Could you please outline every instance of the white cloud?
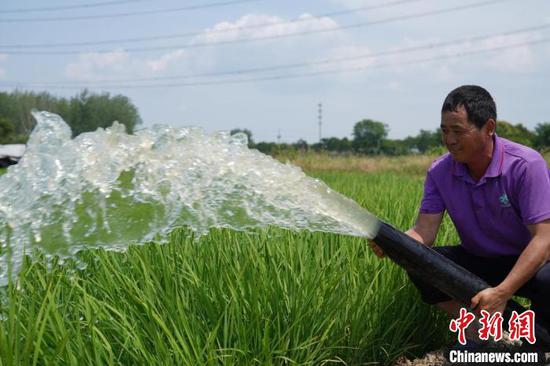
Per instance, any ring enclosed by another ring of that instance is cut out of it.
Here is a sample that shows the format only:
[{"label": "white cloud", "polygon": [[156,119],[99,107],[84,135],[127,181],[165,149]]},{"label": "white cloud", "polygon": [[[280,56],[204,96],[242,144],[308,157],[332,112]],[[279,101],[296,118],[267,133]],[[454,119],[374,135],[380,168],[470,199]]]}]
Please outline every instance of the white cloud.
[{"label": "white cloud", "polygon": [[397,2],[394,0],[340,0],[331,0],[331,2],[345,8],[353,10],[357,9],[356,15],[363,17],[382,20],[388,18],[393,18],[397,16],[409,14],[416,14],[443,8],[445,5],[440,1],[421,1]]},{"label": "white cloud", "polygon": [[7,74],[6,73],[5,69],[1,68],[0,69],[0,78],[5,78],[3,77]]},{"label": "white cloud", "polygon": [[198,36],[194,41],[213,43],[230,41],[240,39],[253,39],[286,35],[299,32],[320,30],[337,28],[338,24],[329,17],[315,17],[310,14],[306,13],[302,14],[296,21],[290,20],[288,21],[276,16],[260,14],[248,14],[241,17],[234,22],[226,21],[218,23],[205,31],[203,35]]},{"label": "white cloud", "polygon": [[[499,71],[506,72],[525,72],[532,71],[536,64],[536,59],[532,47],[528,45],[521,45],[521,46],[505,49],[491,54],[486,59],[486,64],[491,67]],[[497,47],[525,43],[540,38],[538,35],[512,35],[510,36],[502,36],[493,38],[484,42],[487,48]]]},{"label": "white cloud", "polygon": [[[489,68],[501,72],[531,72],[537,65],[537,59],[534,47],[523,43],[529,42],[540,38],[539,34],[517,34],[513,35],[492,37],[481,41],[473,41],[459,42],[442,47],[423,48],[410,52],[399,52],[370,59],[376,62],[374,67],[388,65],[383,68],[395,73],[410,72],[411,67],[418,71],[430,71],[438,81],[448,82],[457,79],[452,70],[463,66],[480,68]],[[388,50],[411,49],[419,46],[442,43],[439,39],[433,39],[412,40],[407,38]],[[512,45],[519,45],[516,47],[506,48]],[[472,63],[474,56],[476,61]]]},{"label": "white cloud", "polygon": [[103,53],[94,53],[80,54],[76,61],[69,63],[66,68],[65,74],[69,79],[83,81],[97,81],[109,79],[121,79],[144,78],[157,75],[165,71],[175,64],[185,58],[185,52],[181,50],[172,51],[161,55],[155,58],[139,58],[134,56],[123,50],[112,50],[114,51]]},{"label": "white cloud", "polygon": [[[341,62],[322,64],[318,65],[315,69],[322,70],[355,70],[358,72],[362,72],[363,70],[376,63],[376,58],[372,57],[362,57],[367,56],[372,53],[368,46],[348,45],[346,46],[337,46],[329,51],[329,55],[328,59],[338,60],[342,60]],[[356,72],[352,72],[355,78]]]},{"label": "white cloud", "polygon": [[[347,55],[352,56],[365,50],[358,47],[345,45],[354,43],[345,40],[343,32],[321,33],[321,38],[301,37],[289,37],[287,42],[274,47],[273,43],[262,42],[254,45],[254,55],[249,64],[243,62],[242,54],[247,51],[221,47],[184,49],[172,50],[154,57],[143,57],[121,50],[114,50],[103,53],[89,53],[81,54],[66,66],[65,75],[70,79],[85,82],[95,82],[103,80],[145,78],[177,73],[186,74],[225,70],[256,67],[258,63],[263,64],[272,64],[290,62],[299,62],[303,60],[314,60],[327,58],[327,53],[333,57]],[[253,39],[282,36],[295,33],[337,28],[338,24],[330,18],[326,17],[317,18],[309,14],[303,14],[296,20],[288,20],[268,14],[247,14],[233,21],[225,21],[215,24],[190,41],[189,45],[200,43],[212,43],[244,39]],[[366,65],[365,60],[346,63],[343,67]],[[262,52],[255,52],[264,44],[267,48]],[[318,47],[319,42],[327,47]],[[274,54],[281,58],[274,59]]]},{"label": "white cloud", "polygon": [[98,79],[105,78],[105,75],[120,74],[126,74],[130,59],[129,55],[127,52],[120,50],[116,50],[106,53],[90,53],[80,54],[77,60],[67,65],[65,72],[66,76],[71,79],[85,81],[93,81]]},{"label": "white cloud", "polygon": [[[487,39],[480,42],[472,42],[470,41],[445,47],[439,51],[435,50],[429,52],[433,56],[444,55],[451,56],[446,62],[447,64],[451,63],[457,65],[471,65],[470,57],[481,56],[483,61],[476,64],[483,66],[502,72],[525,72],[532,71],[537,64],[535,54],[532,46],[523,43],[529,42],[540,38],[539,34],[518,34],[516,35],[498,36]],[[445,69],[441,68],[438,73],[442,80],[447,81],[451,79]],[[506,47],[516,45],[518,47]],[[456,57],[452,57],[454,55],[459,55]],[[463,55],[466,57],[459,57]]]},{"label": "white cloud", "polygon": [[433,70],[433,64],[422,61],[432,57],[439,52],[429,48],[419,48],[422,46],[437,43],[437,39],[432,38],[428,39],[414,40],[407,37],[396,44],[388,48],[373,50],[372,54],[380,53],[379,55],[368,58],[365,60],[371,63],[372,68],[388,71],[394,74],[409,74],[412,67],[416,70]]},{"label": "white cloud", "polygon": [[163,55],[159,58],[146,61],[146,64],[152,72],[164,71],[170,64],[182,59],[185,55],[184,51],[180,49]]},{"label": "white cloud", "polygon": [[7,59],[9,57],[7,56],[9,55],[0,53],[0,61],[3,61]]}]

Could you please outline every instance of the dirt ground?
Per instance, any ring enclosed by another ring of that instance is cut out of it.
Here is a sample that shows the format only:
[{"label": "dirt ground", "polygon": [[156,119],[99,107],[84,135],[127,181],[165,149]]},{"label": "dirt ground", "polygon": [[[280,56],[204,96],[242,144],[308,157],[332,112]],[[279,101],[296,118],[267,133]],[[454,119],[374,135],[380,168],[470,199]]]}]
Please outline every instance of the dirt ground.
[{"label": "dirt ground", "polygon": [[[428,353],[421,358],[410,360],[405,357],[399,358],[392,366],[421,366],[460,365],[457,363],[452,364],[445,359],[445,348]],[[506,352],[520,351],[521,342],[514,342],[510,341],[507,334],[505,334],[504,339],[498,342],[493,342],[488,344],[483,351]],[[546,362],[539,362],[539,365],[550,365],[550,353],[546,353]],[[466,365],[473,365],[472,362]]]},{"label": "dirt ground", "polygon": [[419,359],[410,360],[405,357],[399,358],[393,366],[428,366],[445,365],[446,361],[442,350],[427,353],[423,358]]},{"label": "dirt ground", "polygon": [[[461,365],[457,363],[451,363],[447,361],[442,350],[438,350],[427,354],[422,358],[411,360],[404,357],[397,360],[392,366],[438,366],[457,365]],[[546,353],[546,361],[543,363],[538,363],[538,365],[550,365],[550,353]],[[466,365],[474,365],[470,363]]]}]

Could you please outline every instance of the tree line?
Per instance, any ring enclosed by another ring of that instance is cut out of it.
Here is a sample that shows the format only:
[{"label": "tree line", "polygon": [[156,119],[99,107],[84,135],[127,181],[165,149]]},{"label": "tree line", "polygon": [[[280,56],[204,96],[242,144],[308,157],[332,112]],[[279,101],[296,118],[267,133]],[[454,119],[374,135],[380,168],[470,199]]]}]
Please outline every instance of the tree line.
[{"label": "tree line", "polygon": [[93,131],[100,127],[109,127],[115,120],[125,125],[127,131],[131,134],[142,121],[136,107],[127,97],[120,95],[112,96],[108,93],[95,94],[85,90],[70,98],[58,97],[46,92],[17,91],[9,92],[0,92],[0,144],[25,143],[36,123],[31,114],[31,109],[44,110],[60,115],[68,124],[71,128],[74,136],[84,132]]},{"label": "tree line", "polygon": [[[75,136],[83,132],[93,131],[100,127],[107,128],[116,120],[125,125],[128,133],[133,133],[136,127],[142,123],[137,107],[124,95],[111,95],[107,93],[95,94],[85,90],[70,98],[57,97],[47,92],[16,91],[10,92],[0,92],[0,144],[25,143],[36,122],[30,114],[31,109],[46,110],[60,115],[70,126]],[[231,133],[243,132],[248,136],[249,146],[271,155],[291,151],[325,151],[338,154],[399,155],[444,151],[440,130],[421,130],[417,135],[399,139],[388,139],[389,126],[382,122],[369,119],[364,119],[354,124],[350,138],[327,137],[314,144],[308,144],[303,138],[294,143],[254,142],[252,132],[247,129],[233,129]],[[540,150],[550,149],[550,122],[539,123],[532,131],[520,123],[514,124],[504,121],[497,121],[497,135]]]},{"label": "tree line", "polygon": [[[233,129],[231,133],[243,132],[249,136],[249,146],[268,154],[274,155],[290,151],[324,151],[341,154],[359,154],[374,155],[378,154],[391,155],[399,155],[418,154],[434,152],[440,153],[444,151],[441,132],[440,128],[433,130],[421,130],[417,135],[407,137],[403,139],[388,139],[389,126],[384,123],[369,119],[364,119],[355,123],[352,132],[352,138],[345,137],[341,138],[333,137],[324,138],[313,144],[309,144],[304,140],[299,140],[294,143],[279,144],[270,142],[263,142],[255,143],[252,138],[252,131],[245,129]],[[500,136],[533,148],[540,150],[550,149],[550,122],[539,123],[532,131],[520,123],[514,124],[500,119],[497,123],[496,133]]]}]

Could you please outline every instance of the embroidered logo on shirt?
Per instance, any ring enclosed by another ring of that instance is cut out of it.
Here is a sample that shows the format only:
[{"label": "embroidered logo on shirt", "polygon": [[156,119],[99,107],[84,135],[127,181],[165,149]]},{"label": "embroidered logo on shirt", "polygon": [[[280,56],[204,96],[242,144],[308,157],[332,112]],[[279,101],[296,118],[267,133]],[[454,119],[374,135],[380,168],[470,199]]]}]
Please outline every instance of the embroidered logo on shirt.
[{"label": "embroidered logo on shirt", "polygon": [[511,207],[511,205],[508,198],[507,194],[504,194],[500,196],[499,199],[501,206],[502,207]]}]

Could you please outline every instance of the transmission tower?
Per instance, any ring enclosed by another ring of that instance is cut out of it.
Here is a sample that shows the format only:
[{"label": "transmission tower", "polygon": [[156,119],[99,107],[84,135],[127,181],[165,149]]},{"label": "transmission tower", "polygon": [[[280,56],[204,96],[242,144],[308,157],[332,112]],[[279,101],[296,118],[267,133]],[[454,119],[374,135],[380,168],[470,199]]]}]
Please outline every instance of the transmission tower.
[{"label": "transmission tower", "polygon": [[321,141],[322,137],[322,103],[319,103],[318,106],[318,119],[319,137],[319,142]]}]

